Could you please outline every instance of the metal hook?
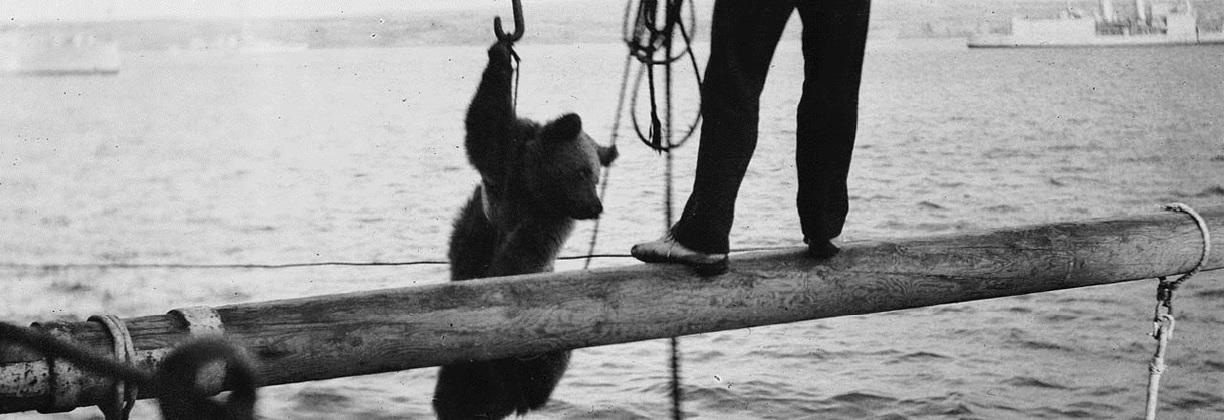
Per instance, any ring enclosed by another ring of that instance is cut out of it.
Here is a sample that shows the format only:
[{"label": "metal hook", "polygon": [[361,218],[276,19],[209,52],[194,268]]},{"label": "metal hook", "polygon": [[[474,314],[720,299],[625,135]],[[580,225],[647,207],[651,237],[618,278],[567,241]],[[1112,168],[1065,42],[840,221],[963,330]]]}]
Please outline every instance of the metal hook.
[{"label": "metal hook", "polygon": [[512,0],[512,4],[515,27],[513,34],[508,34],[503,31],[500,16],[494,17],[494,31],[496,36],[499,41],[508,42],[516,42],[522,38],[524,31],[524,21],[522,11],[521,0]]}]

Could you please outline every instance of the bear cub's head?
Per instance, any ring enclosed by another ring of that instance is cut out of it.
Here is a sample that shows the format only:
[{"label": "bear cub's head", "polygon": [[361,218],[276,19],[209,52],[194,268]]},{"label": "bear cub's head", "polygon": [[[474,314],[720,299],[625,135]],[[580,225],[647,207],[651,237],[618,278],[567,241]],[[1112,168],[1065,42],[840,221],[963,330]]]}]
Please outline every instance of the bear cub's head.
[{"label": "bear cub's head", "polygon": [[568,217],[581,220],[598,218],[603,209],[597,191],[601,166],[607,166],[619,156],[615,148],[597,145],[592,138],[582,130],[582,121],[578,115],[570,113],[549,122],[540,128],[533,145],[527,147],[525,171],[526,184],[531,186],[530,194],[537,203]]}]

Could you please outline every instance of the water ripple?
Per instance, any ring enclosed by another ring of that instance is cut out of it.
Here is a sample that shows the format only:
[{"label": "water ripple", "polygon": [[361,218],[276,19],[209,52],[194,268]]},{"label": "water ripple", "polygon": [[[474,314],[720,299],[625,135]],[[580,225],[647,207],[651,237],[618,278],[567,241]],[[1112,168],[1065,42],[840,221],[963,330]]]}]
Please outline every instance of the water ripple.
[{"label": "water ripple", "polygon": [[1068,387],[1051,382],[1032,377],[1024,376],[1014,376],[1003,381],[1002,383],[1016,387],[1027,387],[1053,389],[1064,390],[1073,389]]}]

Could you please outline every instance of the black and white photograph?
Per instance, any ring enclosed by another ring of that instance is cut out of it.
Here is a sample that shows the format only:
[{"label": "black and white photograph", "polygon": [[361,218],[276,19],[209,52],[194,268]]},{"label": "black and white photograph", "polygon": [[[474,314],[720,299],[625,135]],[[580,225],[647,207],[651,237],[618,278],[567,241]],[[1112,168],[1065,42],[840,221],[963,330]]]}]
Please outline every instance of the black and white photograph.
[{"label": "black and white photograph", "polygon": [[1224,0],[3,0],[0,4],[0,418],[17,420],[478,419],[1224,419],[1224,190]]}]

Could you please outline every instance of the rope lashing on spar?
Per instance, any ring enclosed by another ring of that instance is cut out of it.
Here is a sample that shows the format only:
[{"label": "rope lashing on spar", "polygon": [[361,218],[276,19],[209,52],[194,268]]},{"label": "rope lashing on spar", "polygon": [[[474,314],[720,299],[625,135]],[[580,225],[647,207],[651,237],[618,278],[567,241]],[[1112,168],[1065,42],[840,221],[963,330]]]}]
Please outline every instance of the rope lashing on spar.
[{"label": "rope lashing on spar", "polygon": [[[153,391],[165,419],[238,420],[253,419],[258,380],[252,360],[244,350],[220,338],[223,331],[219,315],[207,306],[172,310],[170,315],[178,318],[193,339],[177,346],[162,359],[156,371],[151,373],[135,366],[138,359],[132,337],[124,321],[115,315],[96,315],[89,317],[89,321],[101,324],[112,340],[111,357],[97,353],[71,341],[57,323],[45,324],[35,323],[29,329],[0,321],[0,342],[8,342],[46,356],[51,411],[71,410],[77,406],[72,396],[79,398],[79,390],[74,391],[71,387],[79,387],[79,371],[87,371],[100,377],[113,379],[113,397],[103,399],[98,405],[107,420],[125,420],[129,418],[140,387]],[[229,385],[234,391],[225,402],[214,401],[201,385],[214,392]],[[205,376],[200,373],[217,362],[224,363],[223,376]],[[200,385],[205,377],[212,382]]]},{"label": "rope lashing on spar", "polygon": [[1173,314],[1173,303],[1174,293],[1179,286],[1202,270],[1207,263],[1211,250],[1211,235],[1206,221],[1191,207],[1182,203],[1172,203],[1163,207],[1167,211],[1178,212],[1188,214],[1194,220],[1201,234],[1203,244],[1201,255],[1195,267],[1175,280],[1170,281],[1165,277],[1160,277],[1157,289],[1157,303],[1154,311],[1152,336],[1157,342],[1157,348],[1149,365],[1149,379],[1145,420],[1154,420],[1156,416],[1160,380],[1167,367],[1165,360],[1165,354],[1175,326],[1176,320]]},{"label": "rope lashing on spar", "polygon": [[[118,316],[111,314],[90,316],[88,320],[102,324],[108,332],[112,340],[113,346],[113,357],[120,363],[129,365],[136,361],[135,350],[131,335],[125,324]],[[127,420],[136,400],[138,392],[138,384],[116,378],[113,388],[114,398],[98,406],[107,420]]]}]

